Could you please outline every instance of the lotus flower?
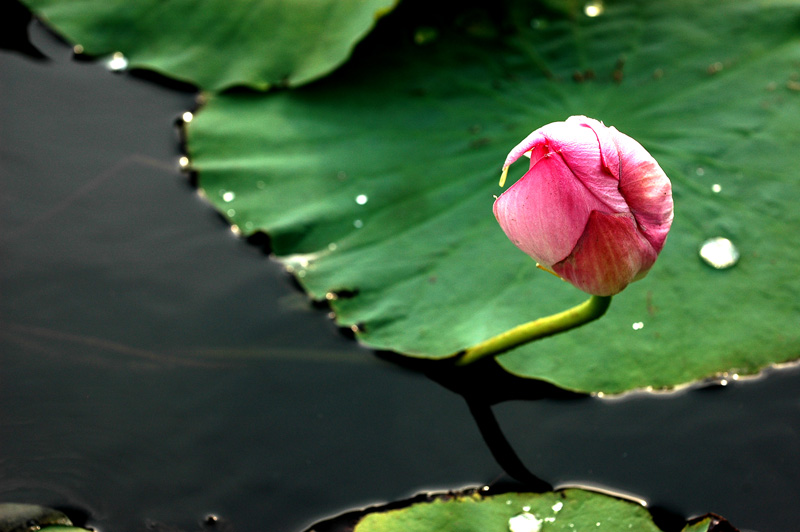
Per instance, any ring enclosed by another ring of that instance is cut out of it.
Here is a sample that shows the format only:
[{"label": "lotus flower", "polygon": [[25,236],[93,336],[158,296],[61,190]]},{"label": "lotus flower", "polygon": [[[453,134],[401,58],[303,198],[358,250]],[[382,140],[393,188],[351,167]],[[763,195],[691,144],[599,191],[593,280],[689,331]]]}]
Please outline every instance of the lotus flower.
[{"label": "lotus flower", "polygon": [[531,156],[529,171],[495,201],[493,211],[503,230],[513,243],[547,269],[589,294],[603,296],[616,295],[630,283],[643,278],[652,267],[666,240],[673,218],[673,204],[670,181],[653,157],[635,140],[600,122],[583,116],[573,116],[564,121],[545,125],[532,133],[510,152],[503,167],[502,186],[509,166],[523,154]]}]

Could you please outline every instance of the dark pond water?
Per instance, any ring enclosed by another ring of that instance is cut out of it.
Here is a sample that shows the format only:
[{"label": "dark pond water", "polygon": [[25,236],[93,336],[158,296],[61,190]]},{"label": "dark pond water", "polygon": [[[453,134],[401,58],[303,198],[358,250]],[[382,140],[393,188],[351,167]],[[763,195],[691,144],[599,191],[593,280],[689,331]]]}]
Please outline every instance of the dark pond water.
[{"label": "dark pond water", "polygon": [[[86,516],[90,525],[109,532],[147,529],[198,530],[205,515],[216,514],[237,531],[299,532],[318,520],[366,505],[405,498],[421,491],[504,484],[511,480],[491,452],[519,478],[507,442],[527,468],[552,485],[589,484],[631,493],[666,511],[685,516],[716,511],[744,530],[796,532],[800,489],[800,370],[787,369],[757,380],[663,396],[644,396],[610,401],[588,398],[524,399],[472,381],[469,406],[462,396],[423,374],[381,359],[340,334],[321,309],[313,308],[283,270],[256,247],[235,237],[180,173],[176,117],[194,105],[194,94],[128,74],[111,74],[99,63],[75,61],[69,48],[35,24],[30,28],[33,48],[21,53],[25,40],[7,38],[0,63],[0,499],[64,507]],[[47,59],[34,59],[34,48]]]}]

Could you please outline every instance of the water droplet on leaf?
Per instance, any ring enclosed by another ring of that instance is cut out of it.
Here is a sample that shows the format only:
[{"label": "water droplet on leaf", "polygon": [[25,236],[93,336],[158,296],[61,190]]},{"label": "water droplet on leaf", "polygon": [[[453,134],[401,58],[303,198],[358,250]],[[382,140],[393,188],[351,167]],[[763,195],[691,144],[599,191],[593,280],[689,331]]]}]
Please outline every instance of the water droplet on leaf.
[{"label": "water droplet on leaf", "polygon": [[604,6],[603,2],[598,0],[594,0],[585,4],[584,8],[584,12],[586,16],[591,17],[596,17],[600,15],[604,12]]},{"label": "water droplet on leaf", "polygon": [[729,239],[721,237],[717,237],[705,241],[700,248],[699,254],[705,263],[716,269],[725,269],[733,267],[738,261],[740,257],[739,251]]},{"label": "water droplet on leaf", "polygon": [[538,519],[536,516],[528,512],[525,512],[509,518],[508,527],[510,532],[541,532],[543,520]]},{"label": "water droplet on leaf", "polygon": [[128,61],[122,52],[115,52],[111,57],[106,63],[107,68],[115,72],[124,70],[128,65]]}]

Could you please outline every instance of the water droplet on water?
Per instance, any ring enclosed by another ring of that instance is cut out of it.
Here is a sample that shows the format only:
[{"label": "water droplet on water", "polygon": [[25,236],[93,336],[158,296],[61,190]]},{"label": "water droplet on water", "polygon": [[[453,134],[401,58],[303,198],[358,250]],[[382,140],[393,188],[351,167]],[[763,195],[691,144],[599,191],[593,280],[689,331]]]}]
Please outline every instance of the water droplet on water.
[{"label": "water droplet on water", "polygon": [[226,202],[230,202],[234,200],[235,198],[235,193],[230,191],[225,191],[221,192],[221,194],[222,199]]},{"label": "water droplet on water", "polygon": [[363,225],[363,221],[359,219],[356,219],[353,223],[354,227],[357,228],[362,228],[364,224]]},{"label": "water droplet on water", "polygon": [[594,0],[585,4],[584,8],[584,12],[586,16],[591,17],[596,17],[600,15],[604,12],[604,6],[603,2],[598,0]]},{"label": "water droplet on water", "polygon": [[192,113],[188,111],[182,114],[182,119],[184,123],[188,123],[192,121],[193,119],[193,113]]},{"label": "water droplet on water", "polygon": [[528,512],[524,512],[510,518],[508,522],[508,527],[510,532],[541,532],[543,520],[536,518],[536,516]]},{"label": "water droplet on water", "polygon": [[722,189],[721,185],[714,183],[711,188],[713,193],[720,193]]},{"label": "water droplet on water", "polygon": [[716,269],[725,269],[733,267],[738,261],[740,257],[739,251],[729,239],[721,237],[717,237],[705,241],[700,248],[699,254],[705,263]]},{"label": "water droplet on water", "polygon": [[356,196],[355,200],[358,205],[363,205],[367,203],[368,199],[368,197],[364,194],[359,194],[361,195]]},{"label": "water droplet on water", "polygon": [[125,69],[128,65],[128,61],[122,52],[115,52],[106,63],[107,68],[113,71],[121,71]]},{"label": "water droplet on water", "polygon": [[635,330],[641,330],[644,326],[643,322],[636,322],[632,324],[632,329]]}]

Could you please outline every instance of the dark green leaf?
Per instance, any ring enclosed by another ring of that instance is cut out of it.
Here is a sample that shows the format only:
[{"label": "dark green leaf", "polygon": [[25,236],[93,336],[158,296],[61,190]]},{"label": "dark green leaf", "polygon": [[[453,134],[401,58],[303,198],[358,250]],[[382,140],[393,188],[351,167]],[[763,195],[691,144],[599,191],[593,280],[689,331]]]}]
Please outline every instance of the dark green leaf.
[{"label": "dark green leaf", "polygon": [[[500,167],[508,150],[536,127],[575,114],[586,114],[633,136],[652,152],[673,180],[676,208],[675,223],[662,255],[649,275],[616,296],[606,317],[583,328],[516,349],[498,359],[509,371],[579,391],[615,393],[643,387],[670,387],[723,372],[746,373],[800,356],[800,238],[798,121],[800,114],[800,9],[795,2],[655,2],[633,0],[607,3],[603,14],[592,19],[582,14],[521,21],[518,29],[499,28],[496,39],[440,28],[438,38],[422,47],[406,43],[372,46],[332,78],[296,91],[275,94],[213,96],[188,130],[188,147],[203,193],[246,235],[262,230],[270,234],[274,251],[315,299],[329,299],[341,326],[359,326],[359,339],[367,345],[420,357],[443,358],[521,323],[571,307],[586,297],[576,289],[539,270],[505,238],[490,212]],[[697,255],[702,242],[717,235],[731,239],[742,254],[737,266],[724,270],[710,268]]]},{"label": "dark green leaf", "polygon": [[393,9],[396,0],[218,0],[199,2],[194,0],[21,0],[51,24],[72,43],[81,45],[84,52],[94,55],[108,55],[119,51],[128,59],[128,66],[152,69],[168,76],[196,84],[205,89],[217,90],[234,85],[246,85],[264,89],[274,85],[300,85],[328,73],[346,60],[355,44],[372,28],[376,19]]}]

